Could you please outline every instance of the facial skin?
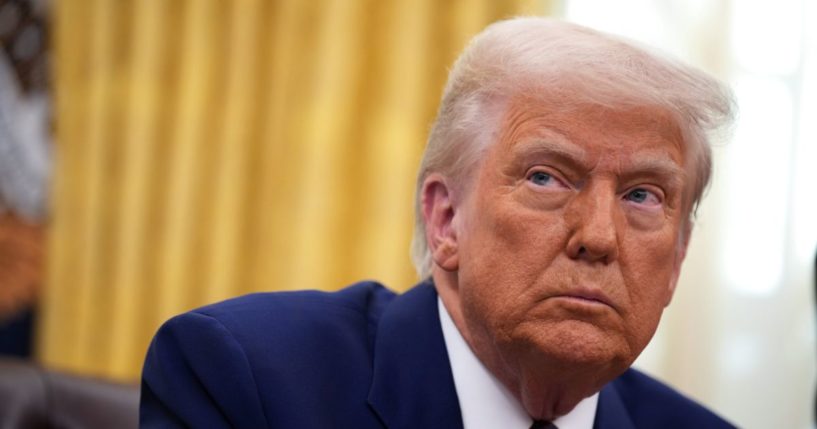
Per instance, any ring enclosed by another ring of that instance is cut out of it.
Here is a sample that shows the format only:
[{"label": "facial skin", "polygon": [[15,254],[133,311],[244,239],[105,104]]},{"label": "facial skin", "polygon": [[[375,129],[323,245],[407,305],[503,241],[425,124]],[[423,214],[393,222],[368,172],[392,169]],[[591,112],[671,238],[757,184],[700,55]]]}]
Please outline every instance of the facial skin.
[{"label": "facial skin", "polygon": [[465,186],[455,186],[449,178],[435,173],[428,176],[423,186],[423,208],[429,244],[435,264],[432,274],[437,290],[460,332],[480,360],[515,394],[533,418],[550,420],[569,411],[577,404],[627,369],[651,339],[663,310],[672,297],[689,236],[688,170],[678,129],[667,116],[651,108],[612,109],[586,105],[568,112],[535,100],[517,99],[509,101],[496,136]]}]

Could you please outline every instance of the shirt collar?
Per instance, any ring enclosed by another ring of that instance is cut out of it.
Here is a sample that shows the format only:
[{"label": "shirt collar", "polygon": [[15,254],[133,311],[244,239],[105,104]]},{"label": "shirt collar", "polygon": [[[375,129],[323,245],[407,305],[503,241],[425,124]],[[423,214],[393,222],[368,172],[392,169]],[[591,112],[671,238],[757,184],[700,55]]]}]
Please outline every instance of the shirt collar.
[{"label": "shirt collar", "polygon": [[[464,429],[485,429],[501,427],[512,429],[529,429],[533,421],[519,402],[511,393],[482,363],[474,354],[451,319],[440,298],[438,296],[438,311],[456,390],[462,415]],[[598,403],[598,392],[580,402],[571,412],[556,419],[553,423],[560,429],[592,429]]]}]

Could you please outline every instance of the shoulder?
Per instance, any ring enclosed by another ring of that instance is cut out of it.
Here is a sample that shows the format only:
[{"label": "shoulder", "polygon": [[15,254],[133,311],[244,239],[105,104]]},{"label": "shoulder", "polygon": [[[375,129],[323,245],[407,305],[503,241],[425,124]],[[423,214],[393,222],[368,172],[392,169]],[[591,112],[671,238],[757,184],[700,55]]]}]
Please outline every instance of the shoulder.
[{"label": "shoulder", "polygon": [[734,428],[735,426],[726,421],[698,403],[665,384],[635,369],[630,369],[611,383],[615,388],[634,423],[638,427],[687,428]]},{"label": "shoulder", "polygon": [[367,281],[354,284],[344,289],[332,292],[312,290],[254,293],[195,309],[190,312],[215,318],[226,324],[237,326],[251,324],[261,321],[269,322],[309,324],[327,320],[379,316],[384,307],[397,295],[377,282]]},{"label": "shoulder", "polygon": [[347,335],[351,332],[363,334],[376,325],[383,310],[397,295],[376,282],[368,281],[357,283],[339,291],[331,292],[313,290],[257,293],[246,295],[196,309],[172,319],[166,323],[172,329],[196,329],[198,319],[210,319],[210,325],[217,324],[230,333],[243,346],[251,348],[254,342],[275,343],[319,337],[328,341],[330,336]]},{"label": "shoulder", "polygon": [[[341,393],[364,391],[359,382],[368,376],[372,343],[380,315],[396,295],[376,282],[362,282],[337,292],[303,291],[252,294],[196,309],[168,320],[157,332],[149,348],[143,369],[140,419],[144,427],[161,426],[173,421],[185,427],[267,427],[271,422],[289,418],[291,411],[287,407],[297,404],[307,408],[317,407],[317,401],[338,401]],[[281,386],[289,401],[282,401],[273,390],[270,386]],[[324,380],[335,380],[343,392],[334,392],[335,385],[325,385]]]}]

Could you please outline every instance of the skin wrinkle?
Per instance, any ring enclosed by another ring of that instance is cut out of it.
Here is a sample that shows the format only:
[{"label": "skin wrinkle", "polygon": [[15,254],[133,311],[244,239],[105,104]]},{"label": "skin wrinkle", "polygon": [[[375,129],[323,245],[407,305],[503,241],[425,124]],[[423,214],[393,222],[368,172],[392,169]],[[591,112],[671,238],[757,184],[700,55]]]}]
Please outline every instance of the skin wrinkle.
[{"label": "skin wrinkle", "polygon": [[[547,104],[555,108],[543,114],[540,109],[539,121],[545,121],[555,115],[561,115],[560,121],[550,123],[544,134],[563,141],[566,128],[582,128],[590,124],[600,127],[606,126],[611,116],[624,112],[634,113],[631,118],[620,124],[635,135],[647,133],[657,134],[660,139],[670,142],[679,153],[673,156],[672,163],[666,162],[667,151],[653,155],[654,171],[670,178],[683,178],[687,182],[692,175],[691,170],[678,168],[681,158],[689,156],[682,144],[684,140],[680,126],[676,123],[675,116],[669,112],[649,106],[633,106],[598,110],[590,114],[576,114],[582,107],[570,107],[564,110],[559,103],[550,103],[545,99],[529,96],[523,96],[509,102],[519,106],[526,106],[517,112],[507,115],[499,129],[511,130],[507,138],[514,141],[518,139],[518,123],[527,122],[540,105]],[[691,207],[691,187],[688,188],[683,200]],[[645,114],[654,119],[645,122],[636,120],[640,113]],[[653,169],[646,166],[635,165],[632,169],[642,172]],[[640,158],[635,161],[649,164],[646,160]],[[582,152],[581,147],[574,147],[575,152]],[[574,159],[582,160],[583,156],[577,154]],[[575,143],[584,144],[589,142],[578,141]],[[646,152],[641,155],[647,156]]]},{"label": "skin wrinkle", "polygon": [[[467,188],[451,192],[442,208],[446,216],[434,215],[436,198],[429,198],[429,188],[439,197],[442,176],[428,176],[424,186],[423,210],[435,263],[433,275],[439,294],[458,328],[479,359],[515,393],[533,418],[549,419],[564,414],[626,369],[652,337],[665,304],[670,301],[685,249],[686,237],[682,230],[689,206],[683,202],[688,190],[685,158],[677,126],[661,112],[647,107],[620,109],[585,106],[565,112],[545,103],[513,99],[499,129],[496,143],[487,148]],[[659,207],[644,207],[623,198],[632,187],[641,186],[662,194]],[[579,288],[603,291],[610,305],[567,298]],[[529,170],[539,165],[559,181],[552,186],[538,186],[528,180]],[[449,218],[450,228],[432,222]]]}]

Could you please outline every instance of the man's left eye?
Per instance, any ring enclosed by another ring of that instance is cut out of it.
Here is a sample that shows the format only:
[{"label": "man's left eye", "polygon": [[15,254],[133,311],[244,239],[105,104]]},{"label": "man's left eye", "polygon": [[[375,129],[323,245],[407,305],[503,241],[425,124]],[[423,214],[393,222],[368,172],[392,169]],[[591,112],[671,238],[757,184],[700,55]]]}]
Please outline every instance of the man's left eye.
[{"label": "man's left eye", "polygon": [[625,199],[640,204],[646,204],[651,205],[660,204],[660,199],[655,193],[643,188],[637,188],[630,191],[625,195]]}]

